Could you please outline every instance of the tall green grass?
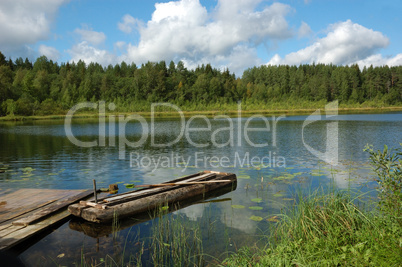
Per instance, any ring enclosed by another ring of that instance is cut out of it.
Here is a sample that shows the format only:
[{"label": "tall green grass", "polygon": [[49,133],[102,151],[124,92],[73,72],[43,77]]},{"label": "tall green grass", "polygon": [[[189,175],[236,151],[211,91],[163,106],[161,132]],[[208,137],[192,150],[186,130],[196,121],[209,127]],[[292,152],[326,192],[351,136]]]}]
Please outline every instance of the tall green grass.
[{"label": "tall green grass", "polygon": [[150,238],[150,245],[151,257],[149,259],[153,266],[201,266],[205,263],[204,259],[202,243],[201,231],[199,226],[194,227],[190,225],[179,216],[158,216],[158,219],[153,221],[152,231],[152,235]]},{"label": "tall green grass", "polygon": [[365,207],[360,204],[356,204],[356,198],[352,198],[349,193],[338,191],[327,193],[318,191],[307,197],[300,196],[298,203],[284,212],[279,223],[267,238],[267,244],[265,248],[243,248],[237,253],[225,260],[222,264],[226,266],[400,266],[402,257],[402,230],[396,219],[385,214],[380,214],[372,207]]}]

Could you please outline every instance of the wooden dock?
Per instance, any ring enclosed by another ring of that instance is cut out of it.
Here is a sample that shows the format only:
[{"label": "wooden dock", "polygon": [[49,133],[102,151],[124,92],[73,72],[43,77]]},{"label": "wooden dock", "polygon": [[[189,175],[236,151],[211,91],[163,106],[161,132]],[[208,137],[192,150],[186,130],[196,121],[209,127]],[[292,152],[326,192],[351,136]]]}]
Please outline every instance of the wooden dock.
[{"label": "wooden dock", "polygon": [[41,189],[20,189],[14,192],[0,191],[0,250],[8,250],[60,222],[66,219],[70,214],[67,210],[68,205],[93,196],[93,190],[63,190]]}]

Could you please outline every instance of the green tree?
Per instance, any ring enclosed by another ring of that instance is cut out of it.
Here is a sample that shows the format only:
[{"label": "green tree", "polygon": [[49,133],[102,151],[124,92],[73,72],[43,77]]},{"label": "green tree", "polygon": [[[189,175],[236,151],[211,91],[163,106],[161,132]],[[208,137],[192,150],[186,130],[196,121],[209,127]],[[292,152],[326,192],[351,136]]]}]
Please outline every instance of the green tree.
[{"label": "green tree", "polygon": [[11,69],[6,65],[0,65],[0,104],[7,99],[11,97],[12,97],[12,89],[13,77],[13,73]]}]

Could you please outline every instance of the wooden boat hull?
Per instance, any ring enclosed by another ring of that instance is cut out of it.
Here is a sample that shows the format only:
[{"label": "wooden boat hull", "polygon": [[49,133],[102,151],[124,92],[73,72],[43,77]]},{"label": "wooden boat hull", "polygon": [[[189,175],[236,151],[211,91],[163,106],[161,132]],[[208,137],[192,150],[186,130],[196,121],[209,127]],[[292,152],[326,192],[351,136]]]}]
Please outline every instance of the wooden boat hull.
[{"label": "wooden boat hull", "polygon": [[224,187],[231,186],[233,191],[236,189],[237,181],[235,174],[206,171],[180,178],[166,183],[177,183],[189,181],[210,181],[227,180],[226,182],[186,185],[169,186],[149,189],[142,189],[98,200],[98,207],[89,206],[84,203],[73,204],[68,207],[69,212],[74,215],[82,218],[88,221],[98,223],[110,223],[115,218],[121,219],[145,212],[149,212],[159,207],[203,195],[211,191]]},{"label": "wooden boat hull", "polygon": [[[146,222],[160,216],[185,208],[189,206],[203,203],[207,203],[231,201],[231,198],[226,198],[214,199],[220,196],[224,195],[232,191],[232,185],[231,184],[208,192],[204,195],[200,195],[170,204],[168,209],[160,211],[155,210],[154,212],[145,212],[137,214],[134,216],[129,216],[124,219],[119,221],[118,226],[119,230],[121,230],[132,227],[132,226]],[[98,238],[111,235],[116,230],[116,226],[110,223],[106,224],[95,223],[84,220],[81,218],[75,217],[69,221],[69,228],[75,231],[81,232],[86,235],[94,238]]]}]

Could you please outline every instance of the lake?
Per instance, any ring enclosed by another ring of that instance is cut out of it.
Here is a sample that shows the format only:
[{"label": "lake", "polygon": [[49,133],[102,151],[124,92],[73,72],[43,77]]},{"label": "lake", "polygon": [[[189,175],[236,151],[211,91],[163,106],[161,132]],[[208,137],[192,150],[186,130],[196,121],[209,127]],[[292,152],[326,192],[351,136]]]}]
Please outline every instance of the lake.
[{"label": "lake", "polygon": [[67,222],[48,234],[20,254],[21,259],[32,266],[43,265],[47,266],[79,264],[83,261],[94,264],[106,261],[109,256],[133,261],[142,249],[142,262],[146,265],[154,254],[155,250],[149,237],[154,236],[158,225],[177,225],[197,243],[196,249],[208,255],[207,260],[221,259],[245,245],[263,245],[262,236],[274,227],[280,211],[296,202],[296,194],[307,194],[317,189],[327,190],[332,188],[360,190],[373,198],[374,176],[369,166],[368,153],[362,151],[366,144],[372,144],[375,149],[382,149],[384,145],[396,148],[402,140],[402,112],[380,114],[352,114],[332,116],[303,116],[236,118],[230,119],[224,116],[214,118],[198,117],[179,119],[134,120],[120,123],[117,117],[106,123],[95,120],[73,120],[66,131],[65,121],[0,122],[0,168],[7,171],[0,174],[0,188],[15,190],[22,188],[92,189],[92,180],[96,179],[98,187],[106,187],[110,184],[118,183],[120,193],[131,190],[124,185],[159,183],[203,170],[212,170],[236,173],[238,180],[236,190],[225,194],[181,209],[155,220],[126,223],[111,228],[111,234],[95,238],[91,232],[108,232],[100,227],[87,226],[86,232],[77,231],[81,222],[74,220]]}]

